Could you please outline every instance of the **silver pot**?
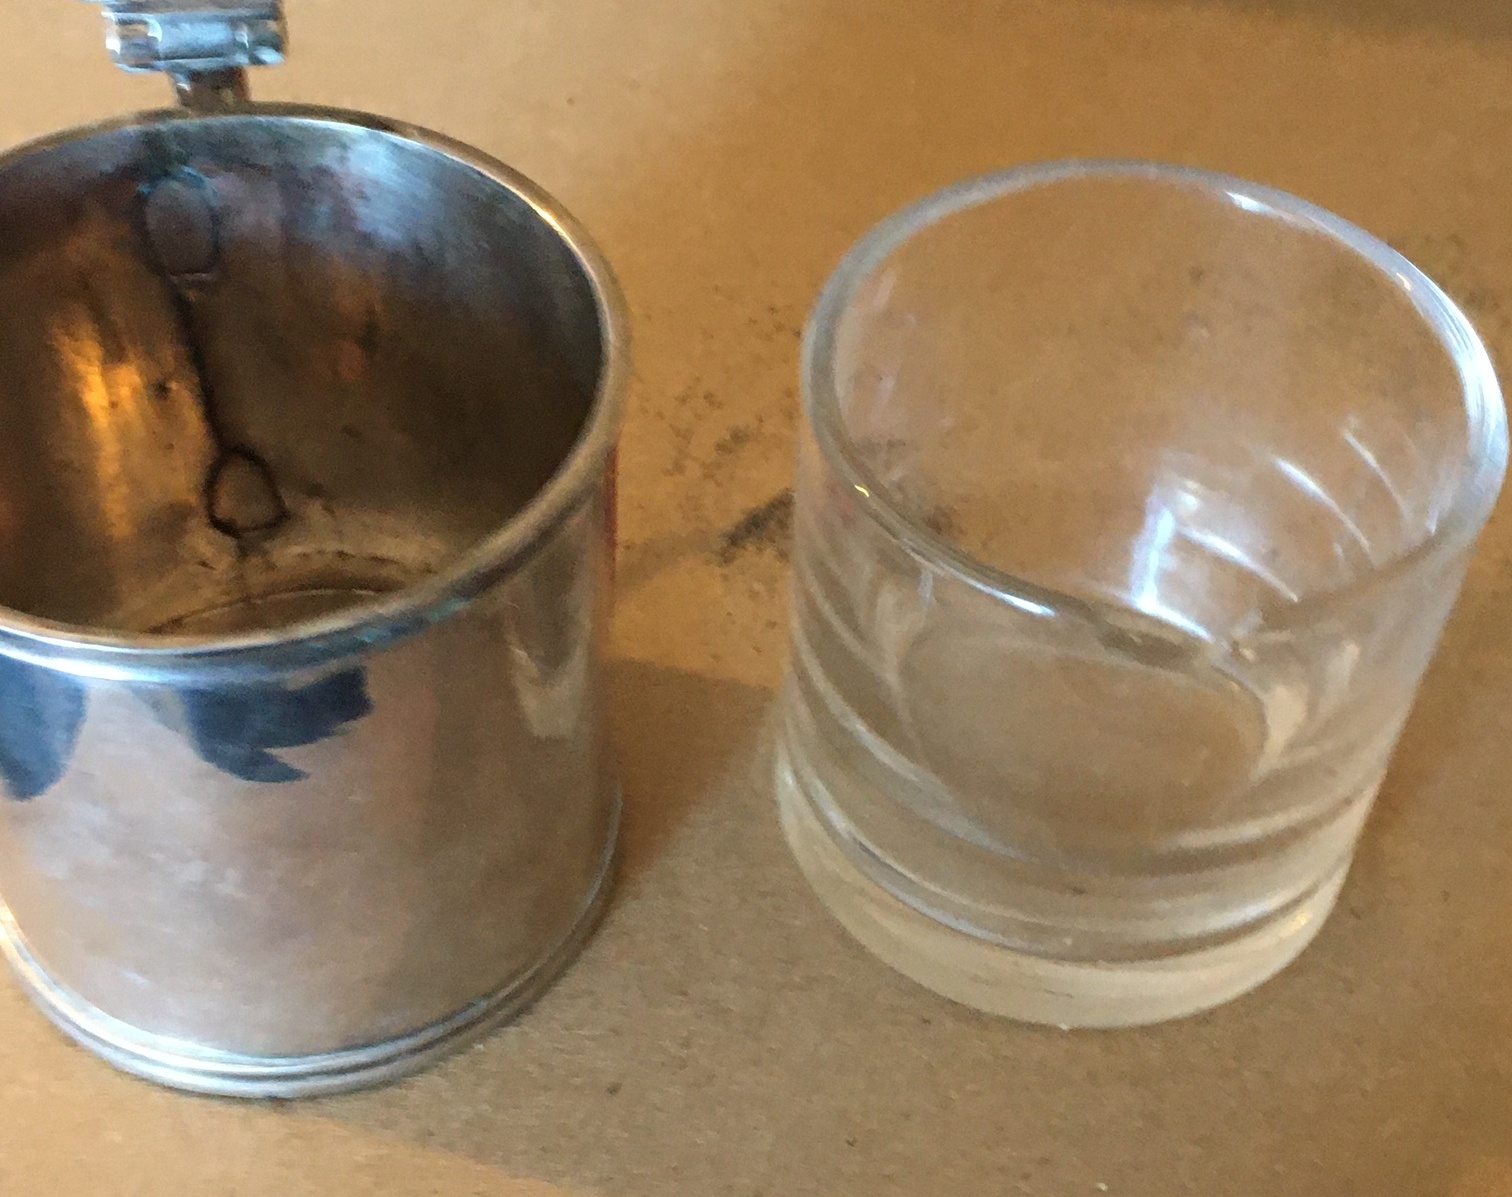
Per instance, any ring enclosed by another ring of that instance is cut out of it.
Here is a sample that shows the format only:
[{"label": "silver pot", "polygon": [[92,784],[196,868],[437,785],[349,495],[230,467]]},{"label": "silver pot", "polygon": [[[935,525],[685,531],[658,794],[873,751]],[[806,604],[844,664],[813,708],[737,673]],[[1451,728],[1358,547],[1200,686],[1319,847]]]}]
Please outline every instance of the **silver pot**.
[{"label": "silver pot", "polygon": [[599,667],[612,548],[612,456],[626,375],[624,316],[612,276],[586,236],[554,202],[516,173],[449,139],[364,114],[249,103],[241,68],[280,56],[283,26],[277,3],[227,5],[216,0],[109,0],[113,50],[123,65],[172,73],[186,106],[63,133],[0,157],[0,924],[0,944],[30,995],[62,1029],[122,1068],[180,1087],[226,1094],[292,1097],[392,1079],[467,1041],[535,996],[576,951],[604,901],[619,804],[606,753]]}]

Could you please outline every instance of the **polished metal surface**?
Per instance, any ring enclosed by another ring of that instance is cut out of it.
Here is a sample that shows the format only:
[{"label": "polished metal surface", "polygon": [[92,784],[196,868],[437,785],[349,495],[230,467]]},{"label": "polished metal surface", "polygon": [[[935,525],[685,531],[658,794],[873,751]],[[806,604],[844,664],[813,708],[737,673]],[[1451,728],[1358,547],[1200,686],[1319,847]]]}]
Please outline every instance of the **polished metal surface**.
[{"label": "polished metal surface", "polygon": [[407,1076],[472,1043],[530,1006],[574,959],[595,927],[608,898],[614,860],[611,850],[577,920],[566,935],[517,978],[455,1012],[447,1018],[395,1038],[345,1050],[288,1057],[263,1057],[200,1049],[147,1034],[85,1002],[53,981],[31,956],[9,913],[0,906],[0,950],[38,1006],[61,1030],[117,1067],[172,1087],[224,1096],[255,1098],[314,1097],[382,1084]]},{"label": "polished metal surface", "polygon": [[524,179],[446,139],[358,114],[262,105],[223,115],[163,112],[62,135],[0,157],[0,715],[0,881],[8,954],[24,983],[59,1025],[119,1065],[166,1082],[214,1092],[286,1096],[365,1084],[418,1065],[526,1001],[569,956],[599,907],[619,807],[604,744],[598,653],[606,618],[612,450],[625,375],[623,318],[613,279],[577,225]]}]

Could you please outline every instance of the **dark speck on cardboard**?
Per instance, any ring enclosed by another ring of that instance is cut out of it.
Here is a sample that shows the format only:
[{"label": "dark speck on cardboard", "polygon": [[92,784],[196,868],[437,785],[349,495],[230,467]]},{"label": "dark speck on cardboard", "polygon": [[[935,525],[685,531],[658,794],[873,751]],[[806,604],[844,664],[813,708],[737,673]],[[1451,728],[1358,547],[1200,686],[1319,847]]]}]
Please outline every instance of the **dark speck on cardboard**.
[{"label": "dark speck on cardboard", "polygon": [[791,535],[793,506],[793,491],[786,488],[771,499],[750,511],[723,533],[716,555],[721,564],[731,564],[745,549],[753,547],[770,549],[786,560]]}]

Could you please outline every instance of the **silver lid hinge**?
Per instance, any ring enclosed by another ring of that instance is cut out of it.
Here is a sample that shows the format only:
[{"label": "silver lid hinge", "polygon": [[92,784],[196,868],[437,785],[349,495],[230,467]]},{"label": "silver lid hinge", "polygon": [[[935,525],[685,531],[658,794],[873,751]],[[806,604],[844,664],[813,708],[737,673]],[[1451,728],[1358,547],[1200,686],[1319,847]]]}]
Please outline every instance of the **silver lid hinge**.
[{"label": "silver lid hinge", "polygon": [[245,83],[238,74],[251,66],[276,64],[284,60],[287,36],[281,0],[95,0],[103,5],[107,22],[107,48],[118,65],[131,72],[161,71],[173,76],[182,99],[200,95],[245,96]]}]

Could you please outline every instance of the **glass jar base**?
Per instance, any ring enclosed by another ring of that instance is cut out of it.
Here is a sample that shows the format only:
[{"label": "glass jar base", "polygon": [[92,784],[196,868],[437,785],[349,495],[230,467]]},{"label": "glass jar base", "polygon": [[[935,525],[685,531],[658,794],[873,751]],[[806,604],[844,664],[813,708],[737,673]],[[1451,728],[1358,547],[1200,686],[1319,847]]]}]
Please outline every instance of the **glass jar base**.
[{"label": "glass jar base", "polygon": [[1064,1028],[1109,1028],[1152,1024],[1195,1014],[1233,999],[1264,983],[1291,962],[1315,937],[1336,901],[1347,872],[1347,862],[1284,919],[1264,925],[1253,934],[1214,948],[1148,960],[1097,962],[1057,960],[1019,951],[935,920],[885,889],[852,862],[792,779],[790,770],[778,761],[777,796],[783,830],[799,866],[823,904],[856,940],[891,967],[942,996],[991,1014]]}]

